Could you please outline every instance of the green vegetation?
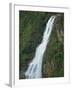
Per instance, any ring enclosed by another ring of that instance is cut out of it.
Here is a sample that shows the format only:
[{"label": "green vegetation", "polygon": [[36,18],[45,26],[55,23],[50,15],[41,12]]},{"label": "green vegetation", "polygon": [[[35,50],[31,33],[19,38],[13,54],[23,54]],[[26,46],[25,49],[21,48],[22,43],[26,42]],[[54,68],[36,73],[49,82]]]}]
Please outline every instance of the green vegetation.
[{"label": "green vegetation", "polygon": [[35,54],[35,50],[36,48],[41,42],[44,30],[45,30],[46,24],[50,17],[50,16],[58,14],[60,15],[55,21],[52,33],[50,39],[50,40],[45,53],[44,55],[42,69],[42,76],[43,78],[52,77],[63,77],[64,75],[64,45],[63,41],[65,40],[63,40],[64,36],[63,38],[64,26],[64,17],[63,13],[54,13],[42,12],[26,11],[19,11],[19,77],[20,79],[24,79],[25,78],[24,73],[28,67],[29,62],[30,63],[33,58]]}]

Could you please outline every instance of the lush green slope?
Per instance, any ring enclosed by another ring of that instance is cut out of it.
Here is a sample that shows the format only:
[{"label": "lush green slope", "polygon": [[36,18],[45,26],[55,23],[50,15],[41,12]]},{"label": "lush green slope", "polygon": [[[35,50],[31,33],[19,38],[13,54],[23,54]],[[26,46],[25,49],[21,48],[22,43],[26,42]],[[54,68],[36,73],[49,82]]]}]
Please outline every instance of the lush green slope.
[{"label": "lush green slope", "polygon": [[[24,73],[28,67],[28,65],[31,61],[33,58],[35,54],[35,50],[38,45],[40,44],[42,39],[43,33],[45,29],[46,24],[50,17],[50,16],[55,15],[58,13],[53,13],[41,12],[25,11],[20,11],[19,14],[19,64],[20,62],[19,67],[20,67],[19,72],[19,77],[20,79],[25,78],[24,75]],[[63,43],[63,32],[64,31],[60,32],[61,29],[64,30],[63,27],[63,14],[58,14],[61,16],[58,16],[58,17],[55,21],[52,33],[50,39],[50,40],[45,53],[44,55],[43,62],[42,73],[44,74],[41,76],[46,77],[56,77],[60,76],[60,77],[64,75],[64,54],[63,50],[64,52],[63,48],[64,44]]]}]

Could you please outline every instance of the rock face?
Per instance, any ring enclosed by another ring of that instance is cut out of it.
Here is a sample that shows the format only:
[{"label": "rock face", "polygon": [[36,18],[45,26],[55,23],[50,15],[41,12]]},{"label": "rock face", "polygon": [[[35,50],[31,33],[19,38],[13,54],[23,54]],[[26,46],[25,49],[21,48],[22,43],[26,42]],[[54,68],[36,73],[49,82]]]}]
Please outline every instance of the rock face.
[{"label": "rock face", "polygon": [[45,30],[46,23],[51,16],[54,15],[58,15],[57,19],[55,20],[54,25],[50,39],[50,40],[45,53],[43,59],[42,72],[42,76],[43,78],[54,77],[63,77],[64,75],[64,14],[62,13],[56,13],[44,12],[40,12],[24,11],[20,11],[19,14],[19,22],[20,20],[19,25],[19,78],[21,79],[25,79],[24,72],[26,71],[29,64],[33,58],[35,54],[35,50],[36,48],[41,42],[44,30]]},{"label": "rock face", "polygon": [[64,19],[63,15],[59,15],[57,18],[55,24],[56,22],[56,27],[58,39],[62,44],[64,41]]}]

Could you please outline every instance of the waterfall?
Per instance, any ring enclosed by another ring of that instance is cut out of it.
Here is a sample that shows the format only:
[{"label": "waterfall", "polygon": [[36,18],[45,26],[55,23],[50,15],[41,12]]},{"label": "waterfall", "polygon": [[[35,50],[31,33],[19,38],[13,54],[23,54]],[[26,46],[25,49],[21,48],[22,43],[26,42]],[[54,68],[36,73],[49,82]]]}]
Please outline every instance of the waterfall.
[{"label": "waterfall", "polygon": [[51,16],[46,25],[45,32],[44,30],[43,38],[41,42],[42,43],[38,45],[36,49],[35,56],[32,60],[33,61],[29,64],[28,68],[25,73],[26,78],[30,79],[35,78],[41,78],[42,76],[42,66],[43,56],[46,49],[47,45],[49,41],[50,36],[52,31],[54,21],[56,17],[57,16]]}]

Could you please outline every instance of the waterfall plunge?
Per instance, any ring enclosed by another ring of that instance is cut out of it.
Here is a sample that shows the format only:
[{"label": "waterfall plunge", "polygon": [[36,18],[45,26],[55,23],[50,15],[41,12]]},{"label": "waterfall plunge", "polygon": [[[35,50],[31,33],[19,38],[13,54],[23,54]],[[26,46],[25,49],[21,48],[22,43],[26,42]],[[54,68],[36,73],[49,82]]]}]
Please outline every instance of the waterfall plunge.
[{"label": "waterfall plunge", "polygon": [[57,16],[51,16],[46,25],[46,28],[44,32],[43,39],[40,45],[38,45],[38,47],[36,49],[35,56],[32,61],[29,65],[29,66],[26,72],[25,73],[26,78],[30,79],[31,77],[31,79],[34,78],[41,78],[42,76],[42,66],[43,56],[46,49],[47,45],[49,41],[50,36],[52,31],[54,21],[56,17]]}]

